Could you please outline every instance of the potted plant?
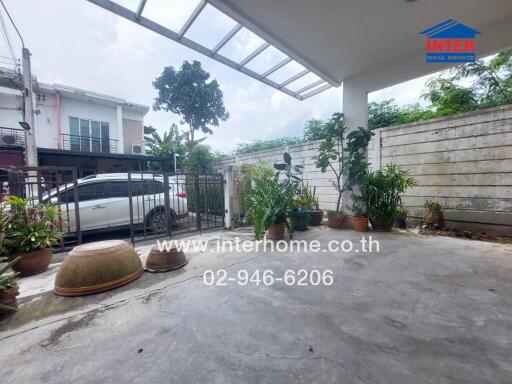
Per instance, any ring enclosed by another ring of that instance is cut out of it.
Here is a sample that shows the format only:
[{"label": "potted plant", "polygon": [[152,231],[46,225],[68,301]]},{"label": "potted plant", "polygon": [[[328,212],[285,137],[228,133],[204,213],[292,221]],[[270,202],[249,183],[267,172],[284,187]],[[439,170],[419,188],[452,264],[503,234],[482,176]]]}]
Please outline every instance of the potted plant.
[{"label": "potted plant", "polygon": [[287,212],[287,216],[290,221],[292,232],[296,231],[303,231],[307,230],[310,218],[310,212],[308,208],[301,205],[300,199],[292,200],[291,207]]},{"label": "potted plant", "polygon": [[60,241],[61,237],[61,233],[58,229],[58,206],[50,204],[44,205],[45,204],[28,205],[28,200],[15,196],[10,196],[3,201],[7,208],[2,223],[2,227],[5,233],[4,245],[8,252],[11,260],[20,257],[19,261],[12,268],[22,276],[28,276],[46,271],[52,259],[53,253],[52,247]]},{"label": "potted plant", "polygon": [[373,135],[372,129],[360,127],[352,131],[345,125],[343,113],[335,113],[332,117],[324,126],[325,138],[320,145],[318,155],[313,158],[317,167],[323,174],[329,170],[334,174],[334,178],[331,182],[338,195],[335,210],[328,211],[328,226],[334,228],[339,228],[345,219],[345,215],[341,209],[342,197],[344,192],[352,190],[354,186],[358,185],[364,177],[367,168],[366,153],[367,145]]},{"label": "potted plant", "polygon": [[396,226],[399,228],[403,229],[407,228],[407,224],[406,221],[408,214],[408,209],[402,204],[397,207],[397,211]]},{"label": "potted plant", "polygon": [[6,273],[11,267],[19,261],[19,257],[14,259],[7,263],[0,264],[0,319],[9,315],[17,311],[17,302],[16,297],[19,293],[18,286],[16,282],[16,277],[19,273]]},{"label": "potted plant", "polygon": [[426,213],[424,217],[424,221],[427,225],[431,226],[435,229],[441,229],[444,225],[444,221],[443,208],[441,204],[435,201],[429,200],[425,200],[424,206]]},{"label": "potted plant", "polygon": [[303,205],[309,209],[309,225],[314,226],[321,226],[323,219],[323,210],[319,210],[319,204],[318,199],[316,196],[316,186],[312,188],[306,185],[303,190],[301,197]]},{"label": "potted plant", "polygon": [[351,222],[354,229],[359,232],[366,232],[368,228],[368,219],[365,206],[361,203],[354,203],[352,207],[352,211],[353,215],[351,217]]},{"label": "potted plant", "polygon": [[267,232],[268,239],[278,240],[283,239],[286,227],[291,232],[290,224],[287,216],[287,212],[296,193],[296,183],[282,183],[279,179],[279,173],[273,174],[273,170],[263,163],[252,171],[251,180],[251,188],[246,192],[245,199],[247,209],[246,214],[246,220],[253,224],[256,238],[259,239]]},{"label": "potted plant", "polygon": [[393,164],[388,164],[384,169],[367,173],[361,186],[361,200],[364,204],[366,208],[369,220],[374,231],[390,231],[398,214],[398,208],[401,204],[401,196],[407,189],[416,185],[416,180],[409,176],[409,172]]}]

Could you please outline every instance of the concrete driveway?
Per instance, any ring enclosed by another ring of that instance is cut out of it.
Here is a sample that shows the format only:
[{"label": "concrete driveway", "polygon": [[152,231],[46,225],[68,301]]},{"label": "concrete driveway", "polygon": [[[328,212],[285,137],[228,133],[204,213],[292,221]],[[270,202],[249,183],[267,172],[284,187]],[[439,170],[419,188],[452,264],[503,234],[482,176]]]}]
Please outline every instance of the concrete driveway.
[{"label": "concrete driveway", "polygon": [[[37,281],[21,280],[21,289],[26,288],[19,313],[0,324],[0,362],[2,383],[375,383],[512,383],[512,250],[509,246],[448,238],[368,233],[380,241],[380,253],[347,252],[253,252],[245,253],[208,251],[189,254],[190,262],[184,269],[164,274],[147,274],[129,286],[108,293],[82,298],[57,298],[49,292],[57,264]],[[238,271],[272,270],[275,276],[283,276],[286,270],[297,270],[333,270],[334,282],[331,286],[289,286],[280,281],[268,286],[251,283],[241,287],[236,280],[221,286],[206,286],[201,276],[206,269],[225,269],[228,277],[236,277]],[[324,249],[331,239],[359,241],[361,234],[348,230],[334,230],[321,227],[299,234],[295,238],[318,239]],[[249,233],[219,232],[223,238],[250,237]],[[143,256],[148,251],[146,247],[140,249]]]}]

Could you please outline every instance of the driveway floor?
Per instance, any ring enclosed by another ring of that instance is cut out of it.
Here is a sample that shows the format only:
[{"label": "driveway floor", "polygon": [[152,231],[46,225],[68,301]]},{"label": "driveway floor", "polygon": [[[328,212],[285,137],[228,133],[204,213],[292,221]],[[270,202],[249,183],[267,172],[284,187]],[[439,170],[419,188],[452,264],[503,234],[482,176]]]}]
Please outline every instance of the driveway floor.
[{"label": "driveway floor", "polygon": [[[510,246],[449,238],[426,237],[389,233],[367,233],[380,242],[380,252],[367,253],[359,252],[252,252],[246,253],[206,251],[188,254],[190,263],[181,270],[162,274],[147,274],[130,285],[107,293],[81,298],[54,297],[49,290],[58,265],[54,265],[46,274],[20,280],[23,293],[19,313],[0,323],[0,366],[2,383],[350,383],[512,383],[512,250]],[[288,286],[282,281],[269,286],[229,282],[224,286],[207,286],[201,276],[205,270],[225,269],[229,277],[236,277],[238,271],[272,270],[275,276],[283,276],[286,270],[333,270],[334,282],[331,286]],[[323,250],[331,239],[359,241],[361,234],[348,230],[334,230],[322,227],[298,234],[296,238],[320,241]],[[252,237],[244,231],[211,233],[201,238],[215,238]],[[149,247],[141,247],[142,258]]]}]

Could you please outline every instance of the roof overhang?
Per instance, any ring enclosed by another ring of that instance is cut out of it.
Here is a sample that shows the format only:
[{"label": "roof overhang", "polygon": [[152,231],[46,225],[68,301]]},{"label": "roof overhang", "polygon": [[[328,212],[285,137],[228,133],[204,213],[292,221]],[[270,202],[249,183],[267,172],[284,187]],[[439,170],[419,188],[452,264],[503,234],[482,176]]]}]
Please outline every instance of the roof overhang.
[{"label": "roof overhang", "polygon": [[[139,0],[136,7],[128,8],[117,3],[127,4],[127,0],[87,0],[109,11],[201,53],[298,99],[303,100],[354,77],[362,77],[368,92],[447,68],[451,64],[434,64],[425,62],[425,38],[420,32],[447,19],[455,19],[482,33],[477,38],[477,54],[480,58],[512,45],[512,1],[508,0],[343,0],[324,0],[320,1],[292,0],[196,0],[196,5],[182,25],[174,30],[164,23],[155,21],[155,15],[147,15],[145,9],[156,2],[152,0]],[[188,33],[207,7],[213,7],[234,21],[234,26],[225,36],[219,36],[217,44],[209,47],[189,37]],[[262,43],[246,56],[237,61],[224,55],[222,49],[245,28],[262,39]],[[281,60],[259,71],[247,66],[271,47],[276,49],[284,55]],[[273,74],[294,63],[302,68],[287,78],[280,81],[272,79]],[[296,86],[306,75],[316,76],[310,83]],[[169,5],[160,11],[172,13],[174,9]]]}]

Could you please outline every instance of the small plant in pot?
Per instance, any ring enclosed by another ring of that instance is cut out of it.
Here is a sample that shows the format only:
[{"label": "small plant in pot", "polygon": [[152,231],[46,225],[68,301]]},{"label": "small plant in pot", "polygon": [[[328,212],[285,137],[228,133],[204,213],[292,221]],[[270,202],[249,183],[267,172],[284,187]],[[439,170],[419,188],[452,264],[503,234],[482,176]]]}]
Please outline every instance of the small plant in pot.
[{"label": "small plant in pot", "polygon": [[366,232],[368,229],[368,223],[369,223],[365,206],[361,203],[354,203],[352,207],[352,211],[353,215],[351,217],[351,222],[354,229],[359,232]]},{"label": "small plant in pot", "polygon": [[408,209],[405,206],[401,204],[401,205],[397,207],[397,211],[396,226],[401,229],[403,229],[407,228],[407,224],[406,220],[409,213]]},{"label": "small plant in pot", "polygon": [[10,260],[20,257],[18,262],[13,265],[13,269],[21,276],[27,276],[37,274],[47,270],[53,256],[53,251],[52,247],[60,241],[61,237],[61,233],[58,229],[59,215],[58,206],[50,204],[45,205],[41,204],[29,205],[27,200],[16,196],[9,196],[3,201],[7,208],[2,223],[2,228],[5,233],[4,245],[8,252]]},{"label": "small plant in pot", "polygon": [[19,273],[8,273],[8,270],[15,264],[19,261],[19,257],[14,259],[9,262],[0,264],[0,319],[9,315],[17,311],[17,302],[16,297],[19,293],[19,289],[16,281],[16,277]]},{"label": "small plant in pot", "polygon": [[309,225],[314,226],[321,226],[323,219],[323,210],[319,210],[319,204],[318,199],[316,196],[316,186],[312,188],[306,185],[303,190],[301,197],[303,201],[304,206],[306,206],[309,210]]},{"label": "small plant in pot", "polygon": [[329,171],[335,176],[331,182],[338,195],[335,209],[328,212],[328,226],[334,228],[339,228],[343,222],[346,216],[341,210],[342,196],[347,191],[351,191],[353,187],[361,183],[365,175],[367,167],[366,154],[367,145],[374,134],[371,129],[360,127],[351,131],[344,122],[344,115],[341,113],[335,113],[330,120],[325,123],[324,128],[325,137],[319,147],[318,155],[313,158],[317,167],[323,173]]},{"label": "small plant in pot", "polygon": [[424,207],[426,211],[424,218],[424,223],[430,227],[437,229],[442,229],[444,225],[444,220],[443,209],[442,205],[438,202],[430,200],[426,200]]}]

